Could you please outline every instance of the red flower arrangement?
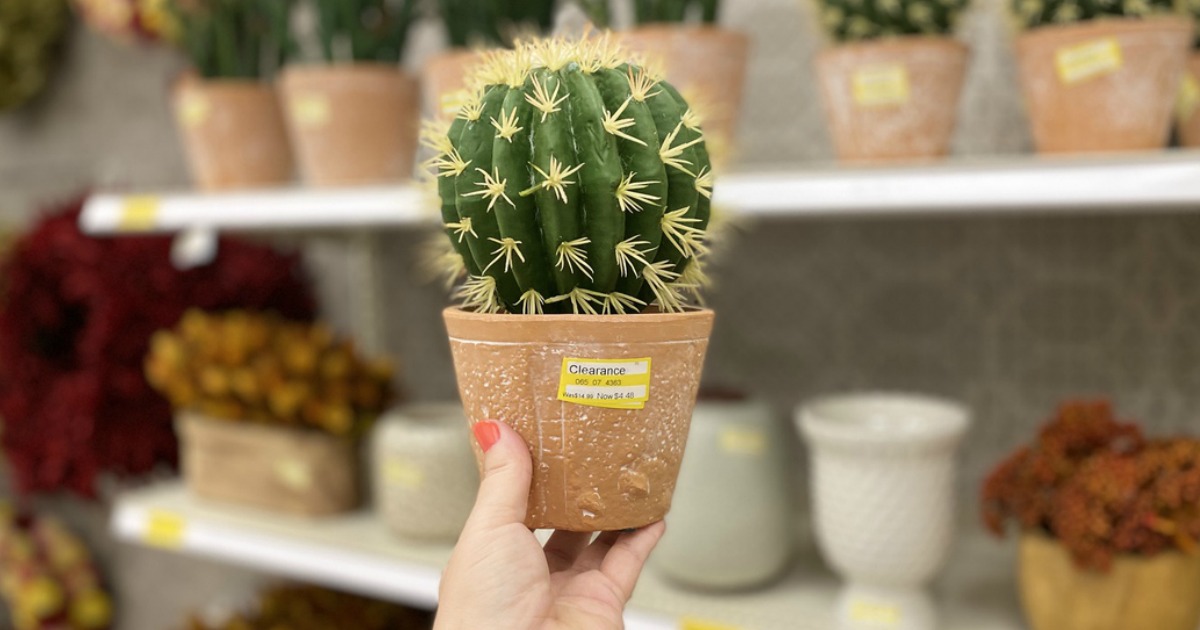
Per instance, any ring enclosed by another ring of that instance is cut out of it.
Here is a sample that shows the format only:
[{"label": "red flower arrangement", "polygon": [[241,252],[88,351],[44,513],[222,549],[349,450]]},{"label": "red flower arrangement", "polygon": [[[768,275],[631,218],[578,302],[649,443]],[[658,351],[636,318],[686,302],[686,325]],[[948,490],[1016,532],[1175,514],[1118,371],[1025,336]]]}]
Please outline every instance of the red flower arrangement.
[{"label": "red flower arrangement", "polygon": [[1081,568],[1106,571],[1117,554],[1151,555],[1174,549],[1194,553],[1200,536],[1200,440],[1185,438],[1146,440],[1137,424],[1116,421],[1109,401],[1064,403],[1042,430],[1036,442],[1019,450],[995,468],[984,482],[982,508],[984,522],[996,535],[1003,535],[1005,522],[1013,520],[1026,530],[1040,530],[1061,541]]},{"label": "red flower arrangement", "polygon": [[50,215],[16,243],[4,270],[0,311],[0,416],[5,421],[0,441],[21,492],[65,489],[93,497],[96,477],[106,470],[122,476],[146,472],[160,462],[175,463],[177,450],[169,404],[148,385],[141,369],[152,333],[173,326],[187,308],[272,310],[289,319],[309,320],[313,314],[313,299],[300,271],[298,256],[276,254],[271,248],[232,239],[221,239],[218,256],[211,264],[180,272],[169,262],[170,238],[164,237],[91,238],[77,229],[81,199]]}]

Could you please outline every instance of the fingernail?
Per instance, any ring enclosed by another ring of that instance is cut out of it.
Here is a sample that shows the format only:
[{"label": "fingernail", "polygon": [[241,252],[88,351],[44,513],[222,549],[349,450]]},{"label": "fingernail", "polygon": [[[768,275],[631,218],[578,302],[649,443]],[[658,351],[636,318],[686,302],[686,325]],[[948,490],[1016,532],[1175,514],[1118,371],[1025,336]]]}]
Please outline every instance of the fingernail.
[{"label": "fingernail", "polygon": [[500,438],[500,431],[497,425],[492,421],[483,421],[473,425],[472,429],[473,433],[482,450],[486,453]]}]

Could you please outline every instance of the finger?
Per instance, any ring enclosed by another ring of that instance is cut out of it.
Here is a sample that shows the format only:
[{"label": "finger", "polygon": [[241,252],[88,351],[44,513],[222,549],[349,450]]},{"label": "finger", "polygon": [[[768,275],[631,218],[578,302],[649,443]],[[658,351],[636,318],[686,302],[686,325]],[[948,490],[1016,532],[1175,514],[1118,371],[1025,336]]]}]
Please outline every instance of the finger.
[{"label": "finger", "polygon": [[602,533],[580,554],[573,567],[577,571],[599,570],[606,555],[622,535],[621,531],[608,531]]},{"label": "finger", "polygon": [[619,590],[626,602],[631,597],[641,572],[650,554],[665,532],[665,523],[660,521],[628,534],[622,534],[603,559],[600,570]]},{"label": "finger", "polygon": [[532,469],[530,453],[521,436],[502,422],[485,421],[475,424],[472,429],[476,439],[484,451],[483,475],[477,497],[466,527],[472,530],[490,530],[498,527],[524,522],[526,514],[531,481]]},{"label": "finger", "polygon": [[561,531],[555,532],[546,543],[544,549],[549,570],[553,573],[570,569],[575,563],[582,551],[587,547],[592,535],[589,533]]}]

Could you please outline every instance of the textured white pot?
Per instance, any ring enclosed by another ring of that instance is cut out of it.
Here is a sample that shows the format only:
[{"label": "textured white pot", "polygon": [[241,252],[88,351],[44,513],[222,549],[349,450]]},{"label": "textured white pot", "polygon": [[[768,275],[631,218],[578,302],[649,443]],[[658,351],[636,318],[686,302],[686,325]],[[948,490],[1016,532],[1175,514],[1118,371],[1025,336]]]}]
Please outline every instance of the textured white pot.
[{"label": "textured white pot", "polygon": [[936,626],[936,614],[924,587],[944,565],[954,536],[956,452],[969,424],[969,411],[956,403],[913,395],[864,393],[824,398],[806,405],[798,412],[798,425],[810,448],[815,535],[826,561],[847,581],[838,600],[838,618],[843,627],[888,628],[892,630],[929,630]]},{"label": "textured white pot", "polygon": [[372,471],[375,503],[389,527],[398,534],[405,537],[453,541],[459,535],[473,504],[478,487],[478,474],[464,411],[458,403],[430,403],[405,406],[388,413],[379,422],[374,434]]},{"label": "textured white pot", "polygon": [[667,518],[668,530],[651,559],[656,569],[670,579],[690,586],[713,589],[740,589],[759,585],[779,575],[787,565],[794,540],[790,498],[787,487],[785,424],[780,424],[768,405],[760,401],[700,402],[694,410],[691,428],[672,507]]}]

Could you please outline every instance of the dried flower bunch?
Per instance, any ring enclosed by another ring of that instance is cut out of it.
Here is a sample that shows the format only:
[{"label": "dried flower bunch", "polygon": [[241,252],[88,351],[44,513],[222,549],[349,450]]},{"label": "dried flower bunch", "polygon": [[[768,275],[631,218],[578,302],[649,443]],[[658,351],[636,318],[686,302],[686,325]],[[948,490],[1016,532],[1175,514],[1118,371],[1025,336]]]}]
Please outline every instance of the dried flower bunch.
[{"label": "dried flower bunch", "polygon": [[1019,450],[995,468],[984,483],[982,508],[984,521],[993,532],[1002,536],[1006,521],[1015,520],[1022,528],[1042,530],[1058,539],[1071,553],[1078,567],[1106,571],[1116,554],[1150,555],[1174,549],[1193,552],[1200,537],[1200,440],[1185,438],[1147,440],[1135,424],[1116,421],[1108,401],[1065,403],[1042,430],[1036,443]]},{"label": "dried flower bunch", "polygon": [[968,0],[817,0],[822,25],[831,38],[838,42],[850,42],[906,35],[946,35],[953,31],[959,16],[968,5]]},{"label": "dried flower bunch", "polygon": [[1173,0],[1010,0],[1013,13],[1024,28],[1032,28],[1046,25],[1065,24],[1104,18],[1135,17],[1139,18],[1171,13],[1177,9]]},{"label": "dried flower bunch", "polygon": [[151,349],[146,361],[147,380],[167,397],[176,409],[194,410],[216,419],[279,424],[320,429],[336,435],[360,434],[391,401],[393,368],[388,361],[360,359],[350,341],[337,339],[326,325],[290,322],[274,315],[237,311],[214,314],[192,309],[185,314],[174,331],[158,331],[151,341]]},{"label": "dried flower bunch", "polygon": [[455,120],[443,127],[429,126],[424,141],[433,150],[444,228],[451,248],[442,259],[448,276],[468,278],[458,292],[464,306],[483,312],[605,314],[639,313],[652,305],[666,312],[685,308],[685,294],[706,283],[702,261],[709,251],[708,231],[714,178],[700,118],[672,85],[631,62],[605,35],[576,42],[555,39],[521,43],[515,50],[492,53],[476,70],[470,85],[480,86]]}]

